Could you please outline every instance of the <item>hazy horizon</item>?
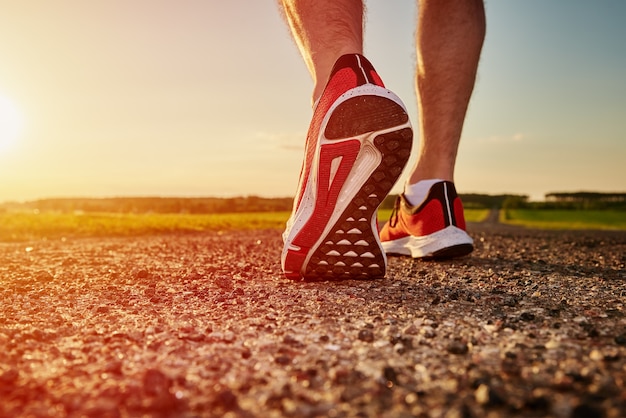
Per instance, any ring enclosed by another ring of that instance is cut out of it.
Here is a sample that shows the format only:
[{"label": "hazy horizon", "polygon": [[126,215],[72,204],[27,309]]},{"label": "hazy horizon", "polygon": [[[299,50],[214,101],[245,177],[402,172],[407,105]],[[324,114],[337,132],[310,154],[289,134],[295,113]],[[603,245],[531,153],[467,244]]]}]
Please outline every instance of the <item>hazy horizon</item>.
[{"label": "hazy horizon", "polygon": [[[135,199],[190,199],[217,199],[246,198],[257,197],[263,199],[294,199],[293,195],[277,196],[266,196],[250,194],[246,195],[219,196],[207,195],[188,196],[180,195],[127,195],[95,196],[63,196],[43,197],[21,200],[10,200],[0,201],[0,205],[21,204],[26,204],[31,202],[51,200],[107,200],[126,199],[130,200]],[[464,192],[459,195],[463,195],[506,196],[504,195],[517,196],[526,196],[531,201],[535,201],[539,202],[547,200],[548,195],[553,194],[572,194],[583,193],[618,194],[626,194],[626,191],[607,191],[601,192],[593,190],[575,190],[571,191],[565,190],[555,190],[546,193],[541,199],[534,199],[529,195],[525,194],[507,193],[501,193],[495,194],[475,192]],[[392,192],[389,194],[398,194]]]}]

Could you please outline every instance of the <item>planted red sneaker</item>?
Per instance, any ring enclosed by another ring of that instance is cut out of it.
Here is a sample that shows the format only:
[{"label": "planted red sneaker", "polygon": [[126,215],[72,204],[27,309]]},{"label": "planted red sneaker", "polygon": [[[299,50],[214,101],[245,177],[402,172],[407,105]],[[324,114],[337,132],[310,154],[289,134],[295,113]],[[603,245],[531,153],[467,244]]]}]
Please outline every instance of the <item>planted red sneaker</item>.
[{"label": "planted red sneaker", "polygon": [[315,106],[312,120],[307,136],[304,160],[292,214],[283,233],[284,247],[281,258],[283,272],[287,278],[316,280],[382,277],[386,272],[386,258],[377,233],[376,210],[400,175],[409,157],[412,144],[412,131],[406,110],[400,99],[385,87],[371,64],[360,54],[343,55],[335,64],[324,91]]},{"label": "planted red sneaker", "polygon": [[412,206],[403,195],[398,196],[394,210],[389,221],[385,224],[380,233],[382,245],[386,254],[393,254],[406,255],[415,258],[447,258],[463,256],[473,251],[473,240],[466,232],[466,228],[462,203],[457,194],[453,183],[446,181],[433,184],[425,200],[418,206]]}]

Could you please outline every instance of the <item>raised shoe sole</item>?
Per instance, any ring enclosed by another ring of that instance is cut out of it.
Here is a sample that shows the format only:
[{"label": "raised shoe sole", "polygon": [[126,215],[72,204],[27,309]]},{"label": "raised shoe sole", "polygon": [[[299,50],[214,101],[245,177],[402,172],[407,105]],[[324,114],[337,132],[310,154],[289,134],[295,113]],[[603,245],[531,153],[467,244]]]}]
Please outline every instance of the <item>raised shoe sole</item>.
[{"label": "raised shoe sole", "polygon": [[287,232],[282,257],[283,271],[290,279],[331,280],[354,278],[372,278],[384,276],[386,268],[386,257],[378,237],[376,213],[379,205],[389,192],[402,172],[410,154],[413,135],[407,113],[399,98],[383,87],[367,84],[352,89],[342,95],[331,107],[322,123],[314,160],[302,200],[293,220],[291,230]]}]

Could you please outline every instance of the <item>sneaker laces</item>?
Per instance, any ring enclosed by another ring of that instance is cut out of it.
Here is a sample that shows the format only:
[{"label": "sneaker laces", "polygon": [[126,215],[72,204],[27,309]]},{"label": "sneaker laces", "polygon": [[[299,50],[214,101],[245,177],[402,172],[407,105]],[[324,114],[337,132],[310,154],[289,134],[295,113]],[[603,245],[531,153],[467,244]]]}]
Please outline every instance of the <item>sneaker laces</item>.
[{"label": "sneaker laces", "polygon": [[399,195],[394,203],[394,206],[390,216],[389,223],[390,227],[394,227],[397,225],[398,217],[398,212],[400,208],[401,202],[400,196]]}]

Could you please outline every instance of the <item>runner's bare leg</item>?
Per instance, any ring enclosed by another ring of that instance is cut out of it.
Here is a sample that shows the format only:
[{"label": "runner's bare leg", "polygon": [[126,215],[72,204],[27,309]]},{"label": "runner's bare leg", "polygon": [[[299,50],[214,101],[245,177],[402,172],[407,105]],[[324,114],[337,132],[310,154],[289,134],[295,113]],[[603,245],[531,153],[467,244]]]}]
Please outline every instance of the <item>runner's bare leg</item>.
[{"label": "runner's bare leg", "polygon": [[363,5],[361,1],[349,0],[280,0],[281,6],[292,33],[294,39],[314,81],[313,102],[317,100],[322,93],[334,64],[341,55],[353,53],[363,54]]},{"label": "runner's bare leg", "polygon": [[453,181],[457,152],[467,108],[473,90],[478,64],[486,29],[483,0],[419,0],[416,39],[417,59],[416,86],[419,108],[420,144],[417,162],[410,175],[408,183],[412,184],[424,179],[440,179]]}]

